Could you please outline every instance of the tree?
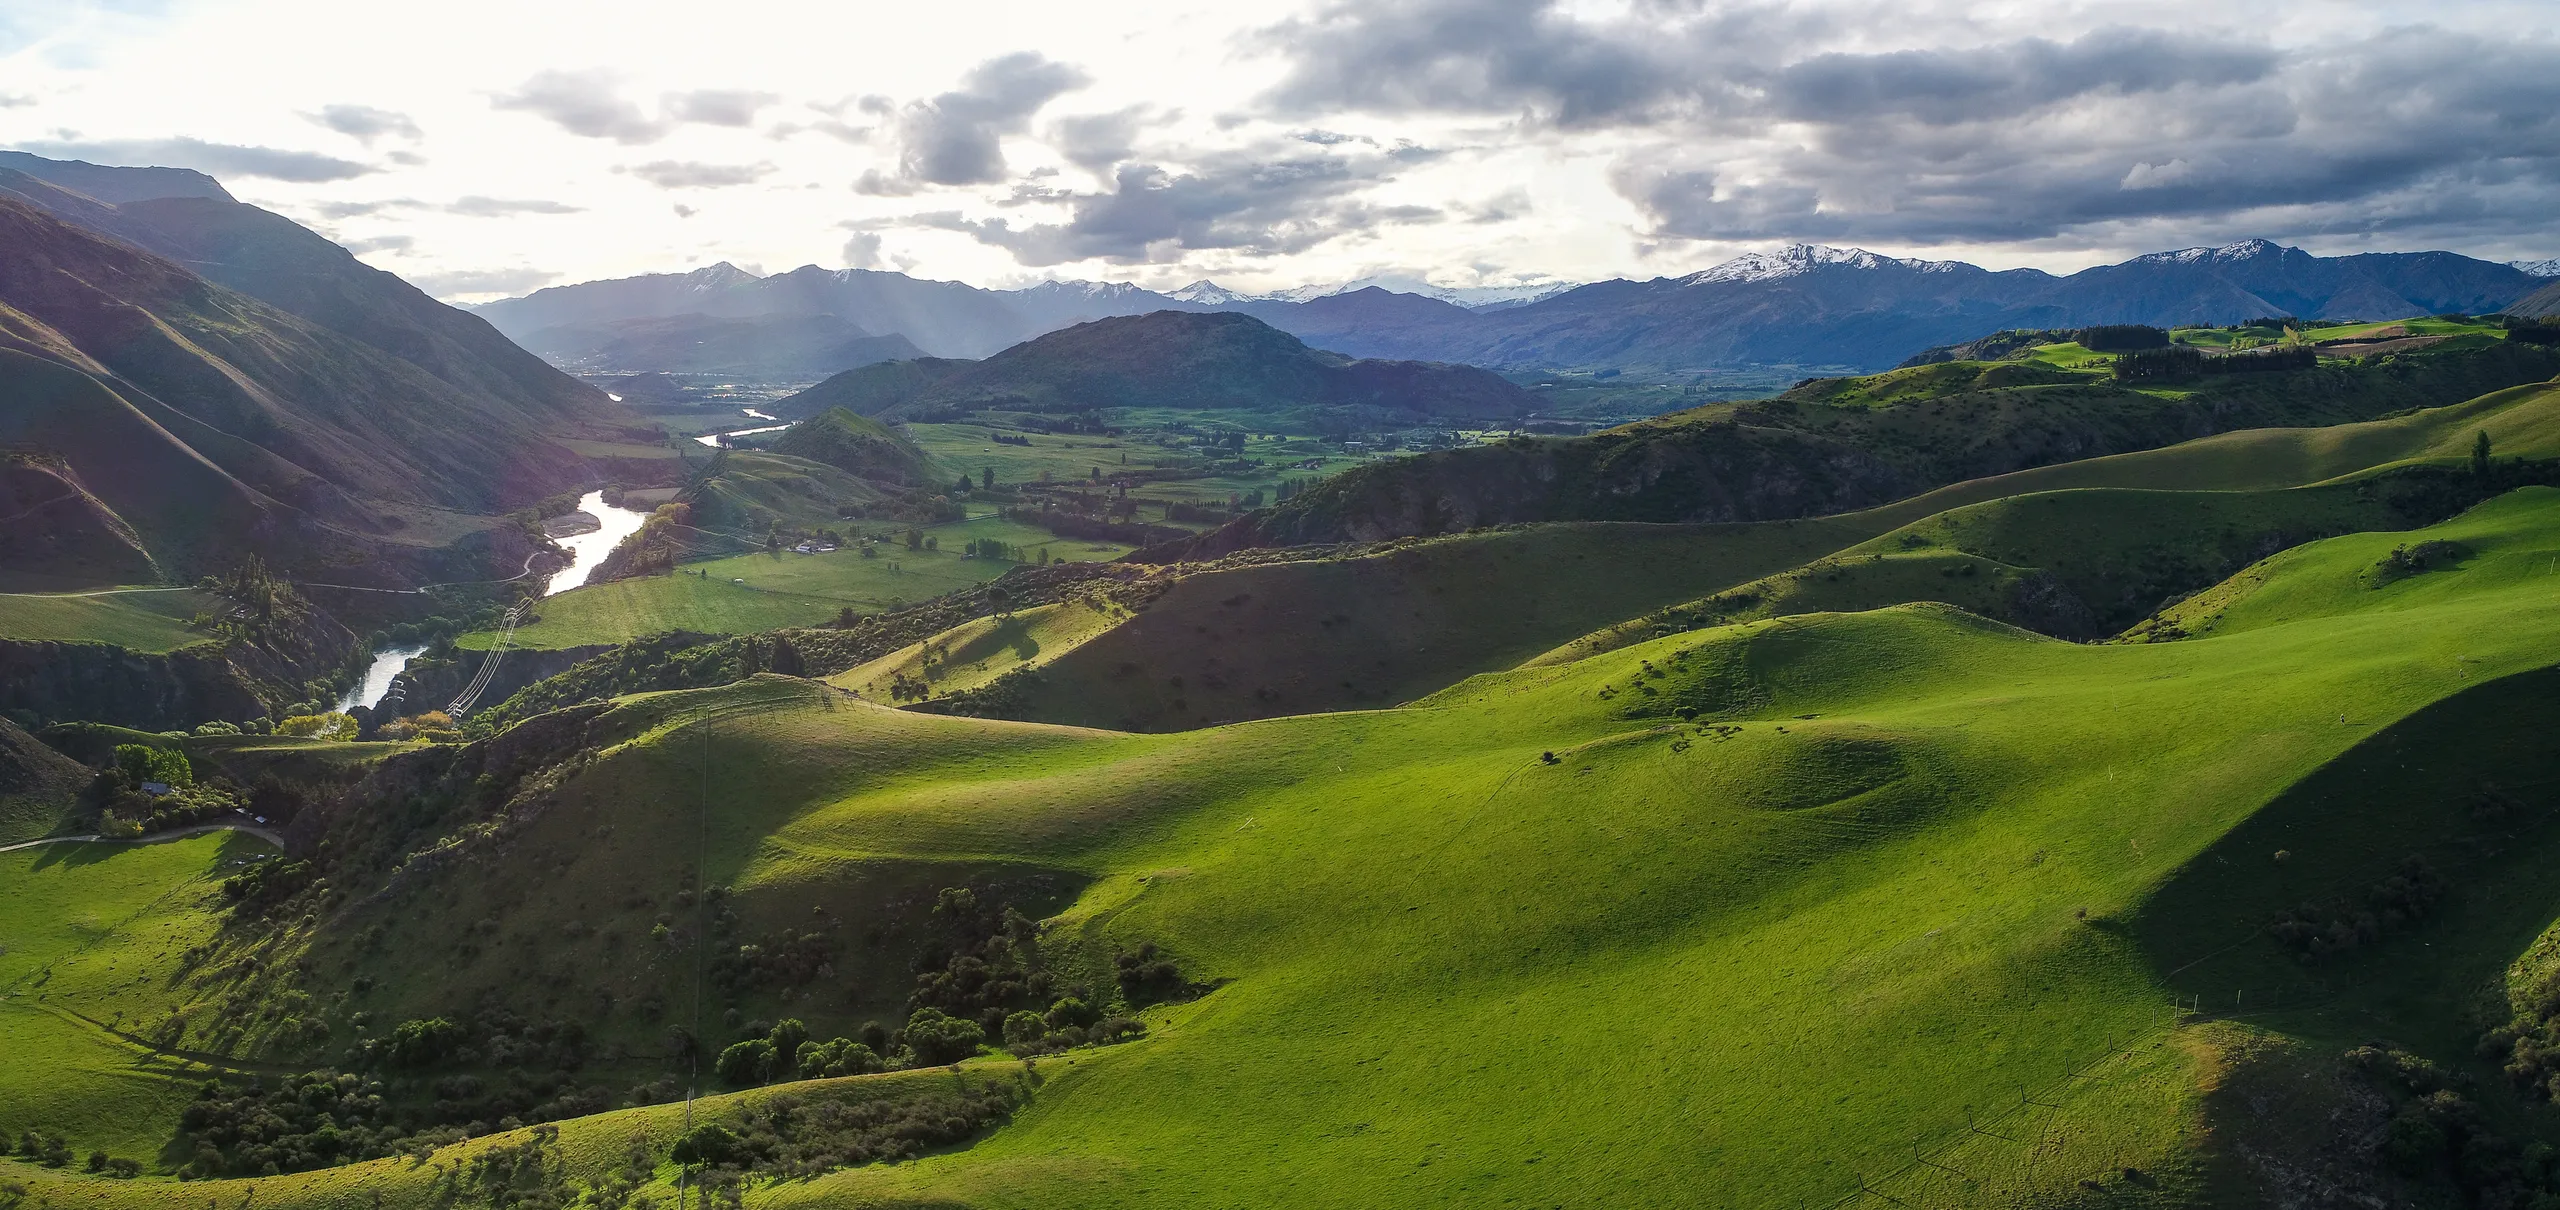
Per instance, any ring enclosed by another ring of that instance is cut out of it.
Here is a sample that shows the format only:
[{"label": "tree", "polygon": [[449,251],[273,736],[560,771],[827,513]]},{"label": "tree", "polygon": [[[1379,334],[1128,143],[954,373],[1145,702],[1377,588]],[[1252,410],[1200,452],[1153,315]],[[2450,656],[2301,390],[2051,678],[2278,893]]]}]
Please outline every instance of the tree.
[{"label": "tree", "polygon": [[705,1123],[682,1135],[671,1149],[670,1158],[683,1165],[725,1163],[737,1157],[741,1141],[736,1134],[718,1123]]},{"label": "tree", "polygon": [[146,745],[126,744],[117,746],[115,750],[118,771],[129,785],[137,787],[144,782],[156,782],[183,789],[193,785],[191,768],[187,759],[182,753]]},{"label": "tree", "polygon": [[921,530],[911,527],[905,534],[905,544],[908,550],[913,551],[923,550],[925,538]]},{"label": "tree", "polygon": [[1017,1048],[1040,1041],[1047,1032],[1046,1022],[1040,1014],[1025,1010],[1012,1013],[1004,1021],[1003,1034],[1006,1045]]},{"label": "tree", "polygon": [[919,1063],[930,1065],[955,1063],[974,1055],[985,1040],[984,1030],[976,1021],[952,1017],[931,1006],[917,1010],[911,1017],[904,1032],[905,1042],[915,1052]]},{"label": "tree", "polygon": [[803,1022],[798,1019],[786,1018],[776,1023],[766,1037],[778,1055],[796,1055],[801,1047],[808,1039],[808,1032]]},{"label": "tree", "polygon": [[2476,434],[2471,456],[2472,470],[2475,476],[2485,480],[2490,475],[2491,463],[2492,441],[2484,429]]},{"label": "tree", "polygon": [[[807,675],[805,660],[786,636],[776,635],[769,670],[779,674],[798,677]],[[785,1022],[790,1025],[797,1022]]]},{"label": "tree", "polygon": [[769,1038],[753,1038],[731,1045],[722,1051],[715,1063],[715,1073],[724,1083],[734,1087],[747,1087],[765,1083],[780,1063],[780,1058]]},{"label": "tree", "polygon": [[764,547],[768,553],[778,553],[783,545],[777,526],[769,527],[764,542]]},{"label": "tree", "polygon": [[995,473],[991,466],[982,468],[981,482],[984,488],[991,490],[995,487]]}]

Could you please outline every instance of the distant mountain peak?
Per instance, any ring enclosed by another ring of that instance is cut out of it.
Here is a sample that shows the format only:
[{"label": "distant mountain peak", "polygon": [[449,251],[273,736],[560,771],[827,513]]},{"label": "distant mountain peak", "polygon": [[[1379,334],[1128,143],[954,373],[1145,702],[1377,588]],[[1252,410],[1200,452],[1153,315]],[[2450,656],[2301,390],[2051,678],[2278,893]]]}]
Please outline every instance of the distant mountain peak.
[{"label": "distant mountain peak", "polygon": [[684,275],[690,282],[700,285],[722,286],[762,280],[760,276],[740,268],[725,260],[691,271]]},{"label": "distant mountain peak", "polygon": [[1167,297],[1179,301],[1196,305],[1209,306],[1225,305],[1237,302],[1257,300],[1260,296],[1246,294],[1228,289],[1203,278],[1168,293]]},{"label": "distant mountain peak", "polygon": [[2547,278],[2560,277],[2560,258],[2531,261],[2521,260],[2508,262],[2511,266],[2534,277]]},{"label": "distant mountain peak", "polygon": [[1749,253],[1679,280],[1689,285],[1777,280],[1801,275],[1834,266],[1869,271],[1893,266],[1919,273],[1950,272],[1966,267],[1962,262],[1887,257],[1862,249],[1846,249],[1803,243],[1790,245],[1774,253]]}]

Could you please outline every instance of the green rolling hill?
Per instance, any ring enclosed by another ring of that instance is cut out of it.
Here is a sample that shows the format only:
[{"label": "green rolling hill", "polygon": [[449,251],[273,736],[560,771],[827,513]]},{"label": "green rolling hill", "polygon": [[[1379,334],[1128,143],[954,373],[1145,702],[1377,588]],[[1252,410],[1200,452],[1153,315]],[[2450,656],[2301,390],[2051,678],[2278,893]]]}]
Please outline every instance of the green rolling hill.
[{"label": "green rolling hill", "polygon": [[[836,629],[628,644],[491,712],[468,743],[365,744],[57,729],[46,734],[96,763],[121,739],[179,752],[283,835],[46,846],[0,853],[0,1052],[44,1057],[0,1066],[0,1133],[33,1143],[0,1167],[0,1191],[42,1205],[402,1206],[719,1204],[1016,1207],[1519,1205],[2241,1207],[2333,1196],[2349,1204],[2467,1207],[2557,1201],[2560,945],[2560,696],[2560,387],[2538,380],[2431,407],[2381,407],[2527,371],[2532,354],[2491,341],[2322,367],[2332,399],[2232,385],[2218,405],[2327,427],[2256,427],[1971,478],[1864,511],[1716,524],[1590,520],[1159,562],[1023,570],[913,552],[960,591]],[[1784,460],[1834,446],[1868,451],[1880,483],[1975,463],[1928,442],[1993,413],[1990,441],[2113,416],[2115,439],[2214,399],[2081,400],[2089,371],[2034,358],[1924,365],[1662,426]],[[672,579],[743,631],[814,620],[824,601],[891,591],[897,551],[739,556]],[[746,511],[852,491],[913,451],[867,420],[825,416],[785,453],[732,452],[690,500]],[[549,600],[526,643],[582,646],[669,624],[634,580]],[[11,829],[57,826],[74,774],[31,756]],[[117,623],[175,645],[174,619],[128,608]]]},{"label": "green rolling hill", "polygon": [[[612,996],[585,1079],[633,1082],[665,1070],[667,1024],[691,1025],[685,963],[640,959],[688,887],[715,886],[733,938],[907,902],[931,885],[973,885],[1050,918],[1041,948],[1060,968],[1151,942],[1208,992],[1145,1010],[1146,1038],[1053,1063],[1007,1125],[955,1154],[759,1188],[778,1204],[866,1201],[1041,1205],[1680,1202],[1709,1174],[1724,1205],[1827,1204],[1868,1184],[1907,1202],[1943,1199],[1947,1168],[2003,1198],[2068,1199],[2084,1180],[2185,1204],[2243,1204],[2277,1174],[2235,1148],[2336,1108],[2298,1089],[2300,1120],[2233,1118],[2211,1088],[2315,1067],[2373,1035],[2451,1069],[2473,1064],[2457,1005],[2416,987],[2492,983],[2560,908],[2539,856],[2555,841],[2549,773],[2510,741],[2551,708],[2536,686],[2560,622],[2546,564],[2560,544],[2560,491],[2527,487],[2417,535],[2351,534],[2279,555],[2224,603],[2208,638],[2106,647],[2060,643],[1929,604],[1799,616],[1669,636],[1568,664],[1484,675],[1400,710],[1305,716],[1156,737],[899,713],[782,677],[574,712],[424,783],[429,788],[538,743],[569,758],[500,801],[463,799],[401,836],[348,818],[327,869],[355,894],[310,884],[179,971],[135,959],[186,1010],[151,1022],[171,1044],[313,1063],[372,1025],[501,1001],[527,1020]],[[898,1000],[895,935],[847,948],[823,996],[772,985],[715,986],[697,1020],[715,1046],[786,1010],[821,1034],[851,1031]],[[2351,952],[2307,966],[2256,918],[2295,897],[2352,902],[2412,855],[2467,872]],[[427,1198],[434,1171],[391,1162],[262,1185],[261,1196],[317,1206],[353,1187]],[[559,1176],[591,1183],[652,1112],[563,1128]],[[2462,562],[2376,586],[2370,570],[2410,540],[2460,543]],[[2472,737],[2399,777],[2354,772],[2440,735]],[[388,878],[390,858],[448,830],[461,854]],[[2490,1080],[2466,1093],[2504,1122],[2541,1112]],[[2425,1167],[2370,1179],[2424,1191],[2453,1161],[2427,1154]],[[301,1024],[225,1006],[292,1003],[313,996]],[[2281,885],[2217,872],[2244,859],[2278,865]],[[116,1205],[155,1188],[102,1182],[80,1191]],[[2513,805],[2494,819],[2471,808],[2492,781]],[[635,961],[565,962],[601,943]]]}]

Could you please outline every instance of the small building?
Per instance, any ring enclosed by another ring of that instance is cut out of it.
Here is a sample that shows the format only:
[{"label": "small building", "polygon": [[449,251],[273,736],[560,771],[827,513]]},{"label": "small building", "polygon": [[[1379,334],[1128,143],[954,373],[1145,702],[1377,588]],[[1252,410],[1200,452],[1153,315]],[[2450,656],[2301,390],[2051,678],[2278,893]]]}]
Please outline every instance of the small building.
[{"label": "small building", "polygon": [[165,796],[173,793],[173,788],[167,783],[152,781],[147,781],[140,784],[140,789],[143,793],[156,797]]}]

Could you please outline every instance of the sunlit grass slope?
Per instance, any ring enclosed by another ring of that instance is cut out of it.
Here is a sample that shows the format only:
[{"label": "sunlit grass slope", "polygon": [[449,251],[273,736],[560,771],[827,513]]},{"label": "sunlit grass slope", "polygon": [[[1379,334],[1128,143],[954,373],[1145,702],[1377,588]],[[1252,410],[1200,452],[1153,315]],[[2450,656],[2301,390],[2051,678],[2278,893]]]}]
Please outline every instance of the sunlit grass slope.
[{"label": "sunlit grass slope", "polygon": [[39,1124],[79,1140],[83,1154],[96,1149],[151,1164],[206,1070],[171,1056],[153,1056],[115,1033],[146,1033],[183,1006],[169,988],[184,951],[211,936],[219,923],[220,896],[215,885],[235,861],[272,850],[252,837],[221,833],[150,845],[96,844],[47,845],[0,854],[0,1056],[0,1126],[30,1128]]},{"label": "sunlit grass slope", "polygon": [[0,594],[0,639],[12,640],[104,643],[146,653],[160,653],[208,640],[206,634],[190,629],[186,622],[198,612],[226,608],[225,604],[205,594],[187,590],[116,593],[109,595],[40,595]]},{"label": "sunlit grass slope", "polygon": [[2238,430],[2158,449],[2052,465],[1959,483],[1883,507],[1841,517],[1889,529],[1957,506],[2028,493],[2068,488],[2111,487],[2220,491],[2255,490],[2300,486],[2418,460],[2450,462],[2468,458],[2476,432],[2489,432],[2499,457],[2560,457],[2560,385],[2541,382],[2494,392],[2463,403],[2381,420],[2316,428]]},{"label": "sunlit grass slope", "polygon": [[1089,640],[1012,685],[999,707],[1007,716],[1150,732],[1250,718],[1391,705],[1444,687],[1465,676],[1513,665],[1560,641],[1607,623],[1790,567],[1868,535],[1854,526],[1816,520],[1726,525],[1561,524],[1457,536],[1356,557],[1212,569],[1185,575],[1137,616]]},{"label": "sunlit grass slope", "polygon": [[[994,579],[1022,565],[1001,559],[967,557],[962,550],[970,539],[995,538],[1049,553],[1059,561],[1108,560],[1126,552],[1127,547],[1061,539],[991,516],[928,528],[941,549],[910,551],[891,542],[866,559],[852,546],[828,554],[754,553],[681,565],[674,575],[657,575],[580,587],[538,603],[536,621],[517,630],[516,645],[541,648],[567,648],[611,644],[672,630],[725,634],[817,625],[850,608],[865,615],[917,603]],[[495,636],[485,632],[461,637],[461,647],[484,650]],[[836,521],[857,533],[863,523]]]},{"label": "sunlit grass slope", "polygon": [[[2196,1150],[2213,1034],[2159,1034],[2169,998],[2191,993],[2133,921],[2270,803],[2386,728],[2474,685],[2551,664],[2560,636],[2560,492],[2527,488],[2426,534],[2344,537],[2292,552],[2210,637],[2141,646],[2054,642],[1933,605],[1795,617],[1668,637],[1571,664],[1480,676],[1401,710],[1275,719],[1178,735],[1138,736],[903,714],[776,678],[626,703],[609,749],[563,784],[546,814],[448,890],[463,920],[504,901],[530,923],[688,876],[691,852],[662,852],[664,837],[699,826],[704,876],[783,913],[885,870],[1041,869],[1085,885],[1054,927],[1111,941],[1154,940],[1219,989],[1132,1044],[1055,1075],[1014,1123],[962,1153],[772,1190],[785,1203],[918,1202],[993,1206],[1790,1205],[1825,1202],[1912,1166],[1913,1147],[1965,1139],[1962,1163],[1999,1176],[2005,1196],[2056,1201],[2128,1164],[2155,1175],[2166,1195],[2214,1179]],[[2112,1052],[2119,1077],[2067,1086],[2105,1106],[2034,1161],[1967,1133],[1967,1113],[1988,1114]],[[2374,588],[2364,573],[2393,543],[2442,533],[2475,552],[2464,562]],[[423,1168],[261,1185],[260,1204],[324,1204],[339,1191],[433,1180]],[[415,972],[399,1004],[473,993],[396,933],[385,945]],[[2555,897],[2545,862],[2518,876],[2545,903]]]},{"label": "sunlit grass slope", "polygon": [[1002,615],[980,618],[826,679],[879,702],[899,700],[892,690],[901,683],[920,685],[935,696],[979,688],[1010,671],[1039,667],[1126,620],[1128,612],[1101,602],[1073,600]]}]

